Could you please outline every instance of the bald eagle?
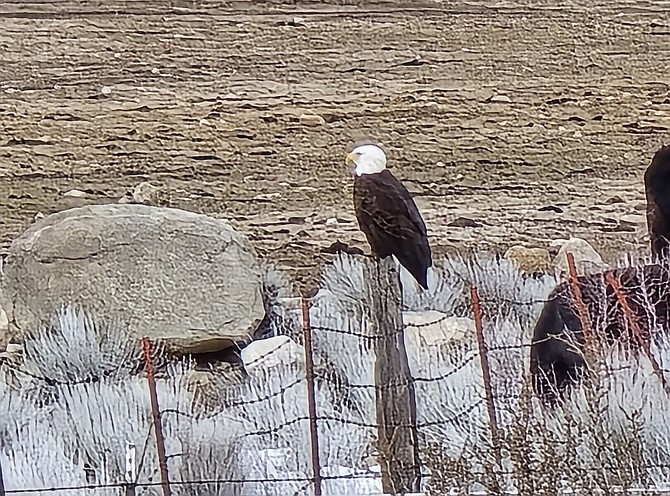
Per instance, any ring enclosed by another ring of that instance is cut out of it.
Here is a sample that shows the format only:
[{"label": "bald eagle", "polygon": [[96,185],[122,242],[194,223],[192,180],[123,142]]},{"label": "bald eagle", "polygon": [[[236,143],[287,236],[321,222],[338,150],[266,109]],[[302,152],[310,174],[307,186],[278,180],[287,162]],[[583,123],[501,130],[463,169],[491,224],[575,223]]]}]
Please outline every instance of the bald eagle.
[{"label": "bald eagle", "polygon": [[652,254],[659,259],[663,259],[667,257],[670,244],[670,146],[664,146],[655,153],[651,163],[645,172],[644,178],[647,206],[646,211],[648,232],[650,237]]},{"label": "bald eagle", "polygon": [[374,254],[383,259],[392,255],[409,272],[423,289],[428,289],[427,278],[428,269],[432,266],[432,258],[430,246],[427,237],[427,228],[413,199],[406,187],[392,175],[386,167],[386,156],[382,149],[375,145],[361,145],[346,156],[347,165],[354,167],[355,175],[353,193],[355,212],[361,230],[365,235]]}]

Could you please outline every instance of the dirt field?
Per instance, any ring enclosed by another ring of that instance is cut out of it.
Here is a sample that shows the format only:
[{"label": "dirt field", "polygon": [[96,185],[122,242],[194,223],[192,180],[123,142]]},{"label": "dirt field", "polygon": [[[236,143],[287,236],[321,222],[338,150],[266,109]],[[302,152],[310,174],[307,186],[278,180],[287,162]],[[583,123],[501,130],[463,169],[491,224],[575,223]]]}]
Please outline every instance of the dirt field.
[{"label": "dirt field", "polygon": [[[347,149],[355,140],[370,136],[385,145],[392,169],[414,192],[428,224],[434,251],[503,250],[512,245],[547,246],[550,240],[576,234],[590,240],[611,259],[615,252],[646,250],[642,174],[658,146],[670,142],[670,2],[576,0],[560,8],[565,2],[432,2],[426,3],[370,2],[359,5],[193,2],[78,2],[66,0],[59,3],[3,2],[0,8],[0,238],[2,250],[35,216],[86,203],[116,201],[144,179],[160,187],[160,203],[227,217],[248,234],[263,255],[295,269],[298,280],[312,279],[328,256],[320,252],[336,240],[368,249],[353,217],[350,174],[343,161]],[[321,115],[325,122],[316,125],[299,119],[302,113]],[[63,196],[73,188],[85,192],[84,197]]]}]

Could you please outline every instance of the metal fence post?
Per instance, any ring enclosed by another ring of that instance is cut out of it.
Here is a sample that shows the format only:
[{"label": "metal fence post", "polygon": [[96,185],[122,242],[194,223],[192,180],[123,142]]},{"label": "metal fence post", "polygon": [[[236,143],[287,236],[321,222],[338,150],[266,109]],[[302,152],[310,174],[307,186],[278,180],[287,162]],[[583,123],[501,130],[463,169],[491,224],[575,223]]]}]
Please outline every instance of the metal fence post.
[{"label": "metal fence post", "polygon": [[161,478],[161,483],[164,496],[171,496],[171,490],[169,480],[163,434],[158,401],[152,360],[151,355],[151,343],[148,337],[142,338],[142,344],[145,361],[151,404],[154,428],[158,455]]}]

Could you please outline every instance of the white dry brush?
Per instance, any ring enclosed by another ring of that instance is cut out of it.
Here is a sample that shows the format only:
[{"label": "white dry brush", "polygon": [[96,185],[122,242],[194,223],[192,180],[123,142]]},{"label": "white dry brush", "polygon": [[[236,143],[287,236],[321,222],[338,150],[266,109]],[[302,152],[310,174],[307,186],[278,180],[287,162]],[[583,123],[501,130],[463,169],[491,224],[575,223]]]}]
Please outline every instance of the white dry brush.
[{"label": "white dry brush", "polygon": [[[631,358],[616,350],[602,352],[600,385],[575,389],[569,401],[550,412],[528,393],[528,348],[535,319],[556,281],[553,277],[524,278],[511,262],[484,255],[467,260],[454,257],[439,261],[430,277],[431,289],[424,293],[405,283],[405,311],[437,310],[449,316],[472,317],[469,288],[476,285],[482,304],[501,447],[499,467],[493,449],[477,344],[473,334],[427,349],[410,348],[411,373],[415,380],[421,455],[426,474],[425,491],[434,494],[477,491],[534,493],[571,488],[586,491],[668,486],[670,458],[670,402],[646,359]],[[116,324],[96,321],[79,310],[65,306],[52,329],[25,343],[23,354],[0,367],[0,456],[7,490],[51,487],[106,486],[67,494],[118,495],[125,480],[127,443],[136,446],[137,495],[162,494],[147,384],[141,369],[139,349]],[[263,336],[283,343],[248,367],[248,376],[229,379],[220,372],[199,372],[189,361],[161,363],[156,376],[173,495],[307,495],[313,492],[305,371],[299,306],[284,275],[268,266],[265,282],[270,320],[263,325]],[[375,441],[374,349],[366,336],[368,300],[360,258],[340,255],[324,274],[322,289],[313,299],[310,311],[314,351],[319,440],[324,494],[378,494],[382,489],[372,447]],[[670,377],[670,352],[665,345],[652,351]]]}]

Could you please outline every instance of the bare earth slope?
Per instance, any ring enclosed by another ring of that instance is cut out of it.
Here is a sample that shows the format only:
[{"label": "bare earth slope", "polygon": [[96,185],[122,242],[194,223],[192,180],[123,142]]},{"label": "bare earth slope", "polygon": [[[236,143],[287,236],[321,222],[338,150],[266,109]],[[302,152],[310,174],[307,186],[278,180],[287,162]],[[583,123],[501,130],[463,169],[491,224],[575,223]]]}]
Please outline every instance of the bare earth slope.
[{"label": "bare earth slope", "polygon": [[[0,8],[0,238],[3,248],[40,212],[47,213],[86,203],[115,201],[143,179],[161,187],[162,203],[232,219],[267,257],[295,268],[298,279],[310,279],[327,256],[319,251],[337,240],[368,249],[352,215],[351,178],[343,162],[347,147],[360,137],[373,137],[385,145],[394,174],[409,183],[427,220],[434,250],[503,250],[516,243],[545,247],[550,239],[571,234],[585,237],[611,258],[614,252],[646,250],[642,174],[656,148],[670,141],[670,2],[576,0],[558,8],[555,2],[368,2],[364,4],[201,2],[102,1],[3,2]],[[311,127],[298,120],[302,113],[320,114],[326,123]],[[85,199],[62,196],[74,187],[87,193]]]}]

